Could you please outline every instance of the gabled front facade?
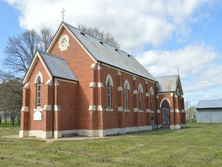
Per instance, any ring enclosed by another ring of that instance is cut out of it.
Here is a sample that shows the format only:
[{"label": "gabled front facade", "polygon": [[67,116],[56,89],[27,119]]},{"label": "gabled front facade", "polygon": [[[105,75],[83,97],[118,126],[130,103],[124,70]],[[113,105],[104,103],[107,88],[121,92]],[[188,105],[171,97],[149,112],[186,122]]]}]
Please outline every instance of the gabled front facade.
[{"label": "gabled front facade", "polygon": [[[183,109],[182,87],[178,75],[175,90],[168,92],[160,92],[160,85],[156,79],[131,55],[110,46],[65,23],[62,23],[56,33],[46,53],[37,52],[24,78],[23,105],[21,112],[22,119],[21,124],[20,137],[33,136],[44,138],[58,138],[70,134],[74,134],[90,136],[102,136],[147,130],[151,130],[155,128],[159,128],[163,125],[162,112],[163,104],[167,105],[166,100],[170,108],[169,124],[164,123],[172,129],[177,129],[185,126],[185,116]],[[176,92],[179,88],[180,95],[176,96]]]},{"label": "gabled front facade", "polygon": [[157,110],[158,113],[161,113],[159,118],[159,122],[160,120],[162,126],[170,126],[170,129],[176,129],[185,128],[186,126],[186,120],[185,115],[184,104],[183,91],[179,75],[174,75],[170,76],[159,77],[155,78],[157,79],[159,87],[158,92],[158,98],[157,103],[159,104]]}]

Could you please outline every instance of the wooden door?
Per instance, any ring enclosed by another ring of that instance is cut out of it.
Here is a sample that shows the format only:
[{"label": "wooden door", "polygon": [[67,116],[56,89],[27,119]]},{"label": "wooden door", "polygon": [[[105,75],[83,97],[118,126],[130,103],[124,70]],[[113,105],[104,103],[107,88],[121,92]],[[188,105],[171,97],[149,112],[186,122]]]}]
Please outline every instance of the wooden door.
[{"label": "wooden door", "polygon": [[170,126],[170,109],[169,108],[163,107],[162,110],[162,120],[163,126]]}]

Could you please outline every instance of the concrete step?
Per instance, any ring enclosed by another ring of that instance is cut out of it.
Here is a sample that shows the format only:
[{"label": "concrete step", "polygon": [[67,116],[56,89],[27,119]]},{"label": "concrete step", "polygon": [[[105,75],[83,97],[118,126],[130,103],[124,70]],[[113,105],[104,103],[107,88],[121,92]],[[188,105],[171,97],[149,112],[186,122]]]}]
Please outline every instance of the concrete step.
[{"label": "concrete step", "polygon": [[63,134],[62,137],[74,137],[79,135],[76,133],[70,133],[68,134]]}]

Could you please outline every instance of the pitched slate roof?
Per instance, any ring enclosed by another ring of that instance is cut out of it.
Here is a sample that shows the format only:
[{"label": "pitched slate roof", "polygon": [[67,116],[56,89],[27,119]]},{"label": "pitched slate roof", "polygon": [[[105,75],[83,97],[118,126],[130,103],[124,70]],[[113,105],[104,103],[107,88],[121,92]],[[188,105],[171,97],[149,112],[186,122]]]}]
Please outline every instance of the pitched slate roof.
[{"label": "pitched slate roof", "polygon": [[220,100],[200,100],[197,105],[196,108],[197,109],[203,109],[218,108],[222,108],[222,99],[218,99]]},{"label": "pitched slate roof", "polygon": [[178,79],[178,75],[172,75],[170,76],[156,77],[156,79],[159,83],[159,88],[158,92],[167,92],[176,91],[177,81]]},{"label": "pitched slate roof", "polygon": [[91,54],[97,61],[113,66],[132,73],[149,79],[155,81],[157,80],[131,55],[123,51],[113,47],[87,34],[83,33],[78,29],[66,23],[64,23],[75,36]]},{"label": "pitched slate roof", "polygon": [[78,80],[75,75],[72,71],[68,64],[64,58],[60,57],[50,54],[42,52],[38,52],[42,55],[41,56],[49,69],[49,70],[54,77],[66,79],[71,80],[78,81]]}]

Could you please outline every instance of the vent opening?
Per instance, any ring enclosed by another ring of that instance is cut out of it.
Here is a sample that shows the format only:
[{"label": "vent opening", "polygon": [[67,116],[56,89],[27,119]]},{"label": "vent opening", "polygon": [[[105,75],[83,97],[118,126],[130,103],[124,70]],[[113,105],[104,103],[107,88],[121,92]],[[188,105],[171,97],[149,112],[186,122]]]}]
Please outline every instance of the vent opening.
[{"label": "vent opening", "polygon": [[100,44],[103,44],[102,40],[101,42],[100,40]]},{"label": "vent opening", "polygon": [[114,50],[118,52],[118,49],[116,49]]},{"label": "vent opening", "polygon": [[129,55],[128,53],[128,57],[132,57]]},{"label": "vent opening", "polygon": [[79,32],[83,35],[85,35],[85,33],[83,32]]}]

